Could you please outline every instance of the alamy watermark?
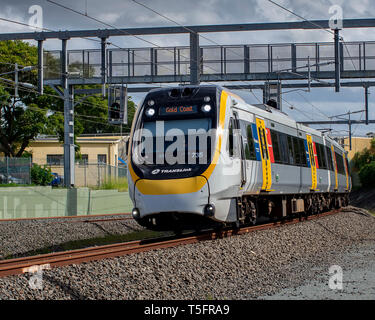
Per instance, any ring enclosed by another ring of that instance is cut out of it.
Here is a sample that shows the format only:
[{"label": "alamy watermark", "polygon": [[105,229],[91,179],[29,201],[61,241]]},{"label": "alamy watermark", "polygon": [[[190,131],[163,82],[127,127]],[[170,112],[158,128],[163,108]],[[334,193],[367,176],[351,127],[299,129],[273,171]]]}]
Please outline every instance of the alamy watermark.
[{"label": "alamy watermark", "polygon": [[39,5],[33,5],[29,7],[28,12],[30,16],[28,22],[29,27],[34,30],[37,29],[36,31],[42,30],[43,28],[43,10],[41,6]]},{"label": "alamy watermark", "polygon": [[330,15],[331,14],[329,21],[329,25],[330,29],[342,29],[343,27],[343,10],[341,6],[339,5],[331,5],[328,11]]},{"label": "alamy watermark", "polygon": [[331,267],[330,265],[329,272],[330,276],[328,285],[330,289],[335,290],[343,290],[343,272],[342,268],[338,265],[332,265]]},{"label": "alamy watermark", "polygon": [[42,290],[43,288],[43,270],[49,270],[51,269],[50,264],[46,264],[42,265],[38,265],[32,266],[24,270],[24,273],[30,273],[31,275],[30,279],[29,279],[28,283],[31,289],[36,290]]}]

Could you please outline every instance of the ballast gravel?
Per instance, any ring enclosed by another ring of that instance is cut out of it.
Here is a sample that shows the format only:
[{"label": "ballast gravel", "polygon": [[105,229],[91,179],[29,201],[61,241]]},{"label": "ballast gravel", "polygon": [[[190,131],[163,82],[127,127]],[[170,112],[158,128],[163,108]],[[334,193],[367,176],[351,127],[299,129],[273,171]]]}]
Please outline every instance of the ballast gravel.
[{"label": "ballast gravel", "polygon": [[[297,288],[316,276],[316,272],[324,273],[323,277],[327,287],[330,266],[345,262],[341,256],[362,246],[375,249],[375,218],[351,207],[340,213],[318,219],[272,229],[253,232],[244,235],[142,253],[43,271],[39,283],[39,287],[33,289],[30,284],[36,275],[26,274],[19,276],[11,276],[0,279],[0,299],[188,299],[264,299],[275,294],[285,288]],[[348,266],[342,266],[346,271]]]},{"label": "ballast gravel", "polygon": [[[109,216],[62,218],[7,221],[0,221],[0,260],[9,256],[16,257],[29,255],[32,251],[49,247],[56,247],[66,242],[80,240],[89,239],[111,235],[120,235],[145,229],[131,219],[129,215],[114,215]],[[117,219],[110,221],[99,221],[104,219]]]}]

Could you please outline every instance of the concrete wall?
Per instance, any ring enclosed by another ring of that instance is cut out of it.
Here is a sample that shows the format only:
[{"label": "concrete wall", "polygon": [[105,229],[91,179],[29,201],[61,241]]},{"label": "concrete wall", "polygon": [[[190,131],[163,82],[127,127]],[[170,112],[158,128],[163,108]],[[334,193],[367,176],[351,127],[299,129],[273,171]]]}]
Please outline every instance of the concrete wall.
[{"label": "concrete wall", "polygon": [[49,187],[10,187],[8,188],[0,188],[0,219],[30,218],[43,217],[71,216],[78,215],[112,214],[117,213],[127,213],[131,211],[132,207],[131,201],[127,192],[119,192],[116,190],[91,190],[87,188],[65,189],[57,189]]}]

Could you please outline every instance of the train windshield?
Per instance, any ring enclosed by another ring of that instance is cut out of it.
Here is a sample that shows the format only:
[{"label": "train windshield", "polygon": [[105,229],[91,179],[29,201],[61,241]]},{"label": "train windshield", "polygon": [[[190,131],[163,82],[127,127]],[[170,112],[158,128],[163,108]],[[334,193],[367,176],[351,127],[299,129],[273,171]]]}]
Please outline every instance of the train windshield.
[{"label": "train windshield", "polygon": [[138,133],[138,143],[133,154],[134,159],[138,164],[149,165],[173,165],[196,164],[206,164],[210,162],[212,153],[211,149],[212,145],[212,118],[208,117],[203,118],[159,120],[153,121],[144,121]]},{"label": "train windshield", "polygon": [[218,122],[220,91],[214,86],[198,86],[194,87],[169,88],[152,91],[145,97],[135,123],[132,136],[131,155],[131,161],[136,174],[142,178],[151,179],[169,179],[190,177],[202,174],[212,162],[215,147],[217,122]]}]

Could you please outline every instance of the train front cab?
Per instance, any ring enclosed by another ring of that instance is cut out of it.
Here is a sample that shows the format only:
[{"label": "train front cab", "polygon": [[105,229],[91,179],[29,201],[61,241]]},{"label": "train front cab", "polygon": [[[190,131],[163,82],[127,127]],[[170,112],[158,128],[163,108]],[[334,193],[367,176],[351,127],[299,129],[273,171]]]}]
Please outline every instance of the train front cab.
[{"label": "train front cab", "polygon": [[[168,228],[169,221],[193,221],[201,218],[220,221],[226,218],[230,204],[230,200],[212,202],[211,182],[220,170],[222,153],[225,121],[229,97],[227,93],[213,86],[207,87],[202,86],[197,89],[193,87],[190,95],[183,96],[183,89],[173,93],[169,91],[150,93],[146,96],[145,101],[138,111],[133,125],[129,150],[129,164],[128,169],[129,193],[134,205],[133,215],[138,221],[156,229],[160,225],[164,225]],[[168,135],[168,129],[178,128],[183,131],[185,142],[188,138],[186,134],[188,129],[203,129],[211,132],[206,151],[200,148],[192,150],[187,147],[184,160],[170,165],[166,158],[168,149],[175,141],[164,141],[163,150],[153,149],[151,153],[141,146],[141,140],[142,130],[147,129],[152,132],[152,140],[155,146],[159,137],[157,126],[159,121],[163,121],[164,129],[162,135]],[[188,107],[189,112],[185,113],[175,112],[181,106]],[[207,152],[203,156],[207,162],[199,163],[202,153]],[[188,163],[192,156],[197,158],[195,163]],[[220,216],[224,203],[226,213]],[[151,118],[148,114],[151,107],[153,109]],[[173,114],[169,114],[167,110],[172,110]],[[222,181],[223,186],[228,181]],[[161,156],[165,162],[159,160]]]}]

